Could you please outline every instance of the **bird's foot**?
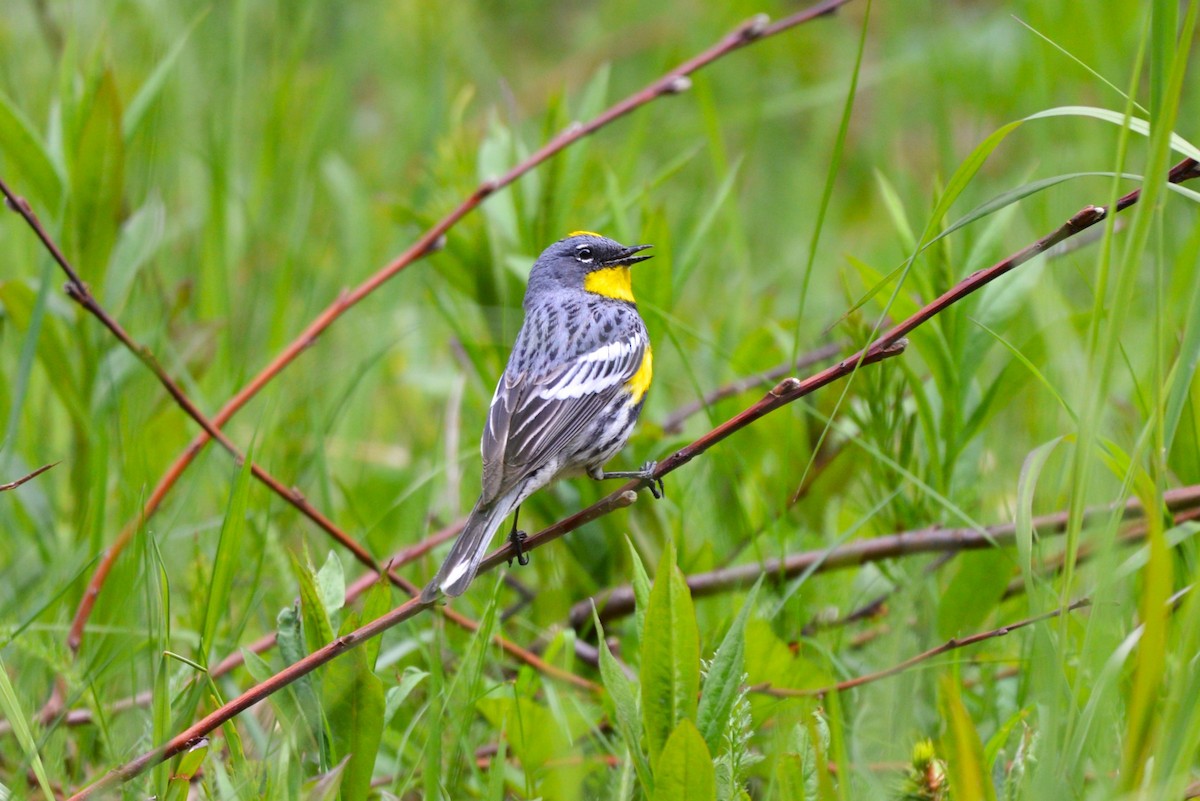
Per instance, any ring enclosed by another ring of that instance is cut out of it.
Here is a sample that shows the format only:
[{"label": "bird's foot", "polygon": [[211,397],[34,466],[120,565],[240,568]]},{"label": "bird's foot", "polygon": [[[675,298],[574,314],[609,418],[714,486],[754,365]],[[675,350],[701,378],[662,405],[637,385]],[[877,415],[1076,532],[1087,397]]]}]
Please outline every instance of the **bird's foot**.
[{"label": "bird's foot", "polygon": [[513,557],[517,560],[518,565],[525,566],[529,564],[530,559],[528,554],[523,549],[523,544],[527,537],[527,532],[513,528],[508,538],[514,550],[513,556],[508,559],[508,567],[512,565]]},{"label": "bird's foot", "polygon": [[639,470],[633,471],[596,472],[592,473],[592,477],[599,480],[621,478],[641,480],[644,487],[648,489],[656,500],[665,497],[665,490],[662,479],[655,476],[655,472],[658,464],[656,460],[649,460]]}]

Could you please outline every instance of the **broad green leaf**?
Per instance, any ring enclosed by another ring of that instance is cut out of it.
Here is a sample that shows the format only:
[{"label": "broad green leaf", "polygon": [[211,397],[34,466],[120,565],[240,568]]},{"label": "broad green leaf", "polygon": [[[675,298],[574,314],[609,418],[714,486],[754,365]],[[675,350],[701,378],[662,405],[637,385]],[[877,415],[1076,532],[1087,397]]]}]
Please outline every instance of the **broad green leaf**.
[{"label": "broad green leaf", "polygon": [[[289,689],[318,747],[323,764],[328,765],[332,763],[329,752],[329,744],[325,737],[320,698],[317,691],[319,672],[302,677],[291,685]],[[280,612],[276,620],[276,642],[284,664],[293,664],[303,658],[308,652],[304,639],[304,629],[300,612],[295,606],[288,606]],[[252,661],[248,657],[246,666],[253,672]],[[269,669],[268,676],[275,671]]]},{"label": "broad green leaf", "polygon": [[630,552],[632,572],[631,583],[635,599],[635,618],[637,631],[641,632],[645,630],[645,618],[646,610],[649,604],[650,592],[650,581],[642,561],[632,541],[627,537],[627,546]]},{"label": "broad green leaf", "polygon": [[668,546],[661,558],[651,592],[642,635],[641,664],[641,697],[643,720],[651,764],[655,765],[668,737],[683,719],[695,721],[699,683],[699,636],[690,592],[682,574],[675,565],[674,545],[668,539]]},{"label": "broad green leaf", "polygon": [[122,227],[109,262],[103,294],[103,303],[110,314],[117,315],[123,308],[133,284],[145,263],[151,259],[163,242],[165,226],[165,209],[161,199],[153,197],[129,218]]},{"label": "broad green leaf", "polygon": [[388,689],[386,693],[384,719],[385,725],[389,724],[398,710],[414,689],[427,677],[430,673],[411,665],[405,668],[400,681],[397,685]]},{"label": "broad green leaf", "polygon": [[995,794],[990,772],[983,760],[983,748],[974,723],[963,702],[958,681],[952,675],[944,675],[940,683],[940,702],[942,717],[947,726],[943,750],[947,757],[947,764],[951,790],[955,801],[995,801]]},{"label": "broad green leaf", "polygon": [[788,747],[788,752],[796,757],[792,791],[797,798],[816,799],[828,796],[822,793],[829,781],[829,755],[831,743],[831,736],[827,720],[816,711],[794,726]]},{"label": "broad green leaf", "polygon": [[715,779],[712,756],[694,723],[688,719],[683,719],[671,734],[664,746],[655,771],[655,801],[716,801]]},{"label": "broad green leaf", "polygon": [[529,771],[537,770],[558,754],[561,737],[556,734],[557,722],[549,711],[533,699],[509,697],[483,698],[476,703],[476,707],[494,729],[502,729],[506,732],[509,744],[514,754]]},{"label": "broad green leaf", "polygon": [[69,168],[72,201],[68,208],[74,237],[68,242],[68,251],[75,254],[76,268],[86,280],[97,286],[103,283],[104,269],[107,265],[115,239],[120,216],[124,182],[124,141],[121,131],[121,106],[114,74],[106,68],[93,83],[90,95],[86,96],[79,110],[79,127],[71,144]]},{"label": "broad green leaf", "polygon": [[305,783],[302,789],[304,801],[336,801],[339,797],[339,792],[345,772],[347,760],[343,759],[340,763],[324,773]]},{"label": "broad green leaf", "polygon": [[333,629],[318,585],[311,569],[293,556],[293,571],[298,581],[300,593],[302,628],[306,652],[312,653],[333,640]]},{"label": "broad green leaf", "polygon": [[[315,711],[311,718],[302,705],[300,698],[305,689],[311,692],[311,683],[305,683],[306,677],[270,695],[268,699],[279,721],[290,728],[293,733],[307,731],[313,735],[313,743],[317,742],[317,733],[320,728]],[[241,651],[246,670],[255,681],[260,683],[269,679],[277,671],[264,658],[244,647]]]},{"label": "broad green leaf", "polygon": [[337,614],[343,607],[345,600],[345,582],[344,569],[341,561],[336,552],[331,550],[325,562],[316,574],[316,585],[322,605],[331,621],[335,619]]},{"label": "broad green leaf", "polygon": [[211,658],[216,658],[214,649],[218,628],[230,620],[229,609],[234,581],[243,566],[243,541],[249,488],[253,482],[251,473],[252,453],[248,452],[231,490],[221,531],[213,561],[213,570],[207,595],[205,617],[201,637],[200,660],[207,667]]},{"label": "broad green leaf", "polygon": [[754,606],[762,580],[761,576],[742,603],[738,613],[714,655],[705,678],[697,712],[697,725],[711,753],[718,753],[721,738],[728,725],[732,710],[739,693],[742,680],[745,673],[745,627],[747,618]]},{"label": "broad green leaf", "polygon": [[[332,740],[335,758],[347,760],[341,783],[341,798],[345,801],[364,801],[368,796],[384,725],[384,687],[368,662],[367,650],[360,646],[347,651],[324,667],[321,684],[323,705]],[[340,633],[346,634],[358,627],[360,621],[356,613],[347,617]]]},{"label": "broad green leaf", "polygon": [[599,645],[599,665],[602,681],[612,703],[617,728],[623,739],[645,793],[649,796],[653,793],[653,777],[643,751],[643,731],[637,696],[637,688],[633,681],[627,678],[608,647],[598,615],[593,606],[593,614]]},{"label": "broad green leaf", "polygon": [[956,559],[957,569],[940,597],[937,614],[937,628],[940,638],[949,639],[977,629],[988,617],[1000,602],[1012,574],[1013,562],[1011,555],[1004,550],[994,549],[963,552]]},{"label": "broad green leaf", "polygon": [[[373,621],[384,615],[391,607],[391,586],[387,578],[381,575],[379,579],[368,590],[363,604],[362,617],[365,622]],[[374,670],[382,643],[382,637],[373,637],[362,646],[367,649],[367,655],[368,662]]]},{"label": "broad green leaf", "polygon": [[191,787],[191,781],[200,768],[210,748],[209,739],[203,738],[196,744],[187,749],[179,758],[171,776],[166,797],[168,801],[187,801]]},{"label": "broad green leaf", "polygon": [[32,125],[4,92],[0,92],[0,162],[8,174],[4,176],[13,192],[27,197],[36,209],[53,211],[59,207],[65,182]]}]

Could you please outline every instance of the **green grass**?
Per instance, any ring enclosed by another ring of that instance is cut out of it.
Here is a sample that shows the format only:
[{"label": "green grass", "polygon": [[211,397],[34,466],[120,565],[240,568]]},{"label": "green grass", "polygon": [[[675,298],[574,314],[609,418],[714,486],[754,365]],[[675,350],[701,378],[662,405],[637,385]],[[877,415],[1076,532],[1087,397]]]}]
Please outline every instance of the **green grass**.
[{"label": "green grass", "polygon": [[[533,599],[485,574],[453,608],[482,624],[474,635],[426,613],[339,659],[216,731],[205,747],[126,784],[127,797],[187,798],[189,776],[209,799],[366,797],[457,798],[817,798],[940,798],[929,785],[949,781],[954,799],[1180,799],[1200,777],[1200,610],[1196,524],[1153,513],[1136,544],[1122,542],[1117,515],[1083,518],[1084,508],[1135,498],[1156,509],[1166,489],[1200,484],[1200,187],[1169,189],[1156,178],[1200,143],[1200,98],[1187,79],[1197,3],[884,3],[854,0],[840,13],[735,52],[695,75],[689,92],[658,100],[586,139],[494,196],[450,231],[443,249],[410,267],[349,311],[224,427],[230,438],[382,560],[468,511],[478,489],[477,433],[520,320],[526,273],[543,246],[577,228],[655,244],[656,259],[637,269],[634,285],[656,349],[656,378],[638,432],[613,469],[664,457],[761,397],[759,390],[718,401],[669,435],[659,425],[678,406],[835,339],[860,344],[964,278],[1033,242],[1089,203],[1107,207],[1149,175],[1144,202],[1011,273],[914,331],[905,353],[770,415],[668,476],[665,501],[640,500],[540,550],[514,575]],[[588,119],[762,11],[777,19],[798,8],[790,3],[445,4],[395,3],[12,2],[0,22],[0,177],[26,197],[105,307],[211,415],[343,291],[390,261],[487,178],[501,174],[573,121]],[[217,448],[208,447],[132,539],[103,588],[76,655],[66,632],[96,565],[197,430],[144,367],[62,292],[63,277],[16,214],[0,215],[0,485],[56,460],[62,463],[0,498],[0,798],[68,794],[171,736],[305,653],[405,599],[381,587],[344,606],[341,595],[363,568]],[[1016,521],[1016,546],[953,556],[916,555],[693,598],[679,577],[926,526],[976,527]],[[901,674],[818,700],[744,691],[759,684],[802,691],[883,670],[939,643],[1048,612],[1086,595],[1092,606],[933,658]],[[633,581],[638,613],[605,622],[599,669],[581,658],[597,630],[565,626],[573,603]],[[604,495],[584,480],[564,482],[525,503],[522,525],[541,529]],[[500,651],[489,631],[602,688],[594,692],[555,678]],[[275,631],[280,644],[216,679],[203,671]],[[67,708],[91,714],[86,726],[38,717],[57,685]],[[433,573],[444,546],[399,571],[418,586]],[[1031,518],[1069,511],[1065,536],[1032,531]],[[810,626],[846,615],[887,592],[876,615],[843,625]],[[119,701],[149,690],[153,701],[126,709]]]}]

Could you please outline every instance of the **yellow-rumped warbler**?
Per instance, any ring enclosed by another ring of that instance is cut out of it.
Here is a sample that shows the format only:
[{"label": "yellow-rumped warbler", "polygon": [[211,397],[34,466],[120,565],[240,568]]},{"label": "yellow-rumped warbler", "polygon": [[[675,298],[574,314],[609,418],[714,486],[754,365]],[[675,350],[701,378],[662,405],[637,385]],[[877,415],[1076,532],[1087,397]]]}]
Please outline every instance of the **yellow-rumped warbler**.
[{"label": "yellow-rumped warbler", "polygon": [[[532,493],[560,477],[585,474],[594,479],[637,478],[645,480],[656,498],[661,496],[661,483],[653,484],[654,461],[633,472],[605,472],[602,466],[624,446],[640,413],[652,375],[652,354],[646,327],[637,310],[631,286],[630,266],[651,257],[637,254],[650,245],[625,246],[594,233],[578,231],[548,247],[533,265],[524,299],[525,319],[493,398],[481,442],[483,468],[482,493],[442,566],[421,594],[422,603],[434,600],[439,592],[458,597],[467,589],[500,523]],[[523,536],[514,522],[512,538],[518,549]]]}]

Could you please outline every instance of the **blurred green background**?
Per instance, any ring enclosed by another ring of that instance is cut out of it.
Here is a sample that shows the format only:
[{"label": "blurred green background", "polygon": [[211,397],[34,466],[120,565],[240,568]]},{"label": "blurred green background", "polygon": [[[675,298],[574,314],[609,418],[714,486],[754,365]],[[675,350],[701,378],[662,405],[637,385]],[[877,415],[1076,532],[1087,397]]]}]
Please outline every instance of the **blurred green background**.
[{"label": "blurred green background", "polygon": [[[840,12],[731,54],[694,76],[691,91],[658,100],[573,147],[486,202],[449,232],[445,248],[401,273],[346,314],[224,428],[230,437],[382,559],[468,511],[478,490],[478,431],[514,334],[529,266],[544,246],[577,228],[656,246],[633,282],[656,349],[656,378],[638,432],[613,469],[664,457],[757,399],[770,383],[711,405],[671,433],[661,427],[671,412],[717,388],[836,341],[848,355],[883,320],[900,320],[959,280],[1034,241],[1082,207],[1130,190],[1163,142],[1078,113],[1034,121],[1008,134],[939,219],[930,219],[958,166],[1001,126],[1052,107],[1100,107],[1159,119],[1179,102],[1177,133],[1194,142],[1200,95],[1168,82],[1187,3],[851,2]],[[636,3],[197,2],[9,0],[0,22],[0,177],[27,198],[100,300],[211,415],[340,293],[391,260],[486,179],[503,173],[555,133],[643,86],[760,11],[778,19],[802,7],[791,3]],[[666,501],[640,501],[541,550],[514,577],[533,597],[487,573],[455,607],[498,631],[570,671],[599,682],[573,645],[596,634],[564,627],[571,605],[635,575],[627,538],[653,575],[670,539],[685,574],[932,525],[970,528],[1130,497],[1156,504],[1164,489],[1200,483],[1195,334],[1200,269],[1196,198],[1161,191],[1156,205],[1058,256],[1032,262],[920,329],[905,355],[767,417],[667,478]],[[0,217],[0,484],[51,461],[57,468],[0,497],[0,643],[5,719],[29,721],[30,741],[0,738],[0,784],[16,797],[74,789],[168,736],[288,661],[277,649],[256,669],[189,686],[197,671],[276,629],[314,564],[334,590],[362,569],[292,508],[243,477],[225,452],[208,447],[125,551],[101,594],[78,657],[66,647],[66,629],[98,560],[197,430],[144,367],[60,292],[64,279],[17,215]],[[1154,516],[1149,546],[1120,547],[1115,518],[1074,530],[1069,542],[1095,551],[1077,570],[1041,573],[1065,547],[1061,537],[949,559],[906,558],[769,585],[758,594],[745,636],[747,682],[805,689],[881,669],[938,643],[1094,596],[1095,608],[934,660],[911,672],[822,702],[749,695],[752,723],[729,716],[730,737],[751,732],[737,783],[750,797],[937,798],[906,775],[914,745],[931,737],[962,798],[1041,798],[1068,785],[1075,798],[1177,798],[1197,775],[1196,600],[1163,614],[1161,602],[1196,578],[1194,528]],[[427,614],[386,634],[373,671],[393,700],[374,762],[375,792],[405,797],[646,798],[600,697],[551,679]],[[229,726],[202,765],[202,798],[312,797],[343,751],[331,700],[307,689]],[[534,531],[601,497],[606,488],[573,480],[529,500],[521,523]],[[709,659],[746,598],[743,590],[696,600],[700,655]],[[1019,190],[1028,197],[971,222],[915,257],[898,294],[889,277],[928,237],[991,200]],[[35,720],[58,678],[68,707],[91,710],[90,726]],[[638,669],[642,625],[634,617],[606,627],[624,659]],[[165,767],[128,786],[131,797],[181,791]],[[814,630],[886,592],[885,612],[851,625]],[[444,549],[401,570],[421,585]],[[117,700],[153,688],[155,704],[117,712]]]}]

